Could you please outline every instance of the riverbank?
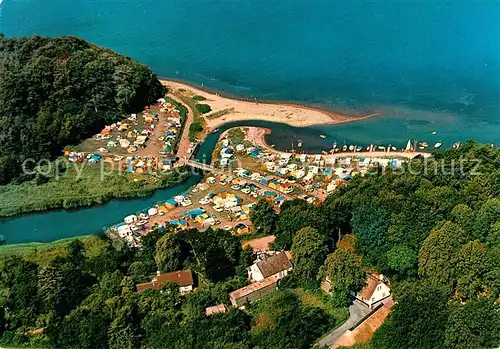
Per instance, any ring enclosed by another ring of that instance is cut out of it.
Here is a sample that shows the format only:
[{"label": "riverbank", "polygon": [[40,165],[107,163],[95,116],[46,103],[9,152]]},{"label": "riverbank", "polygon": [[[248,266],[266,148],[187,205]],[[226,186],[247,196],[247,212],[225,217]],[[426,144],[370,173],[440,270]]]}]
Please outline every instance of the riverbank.
[{"label": "riverbank", "polygon": [[46,176],[38,176],[34,179],[17,185],[11,184],[4,186],[0,186],[0,195],[2,199],[0,203],[0,218],[4,218],[27,213],[38,212],[59,209],[73,209],[103,204],[113,199],[122,199],[151,196],[157,189],[172,187],[180,184],[187,179],[187,171],[173,171],[153,176],[147,173],[143,174],[128,174],[116,171],[109,171],[98,166],[82,165],[78,169],[78,165],[72,164],[66,170],[65,174],[58,177],[53,173]]},{"label": "riverbank", "polygon": [[303,127],[326,124],[337,124],[361,120],[377,116],[377,112],[362,116],[349,116],[304,106],[287,103],[279,103],[255,101],[233,99],[221,95],[217,93],[212,93],[190,85],[183,83],[165,79],[160,79],[161,83],[188,97],[202,96],[204,99],[199,102],[210,106],[212,110],[204,115],[207,127],[211,130],[215,129],[226,123],[253,120],[260,120],[287,124],[296,127]]}]

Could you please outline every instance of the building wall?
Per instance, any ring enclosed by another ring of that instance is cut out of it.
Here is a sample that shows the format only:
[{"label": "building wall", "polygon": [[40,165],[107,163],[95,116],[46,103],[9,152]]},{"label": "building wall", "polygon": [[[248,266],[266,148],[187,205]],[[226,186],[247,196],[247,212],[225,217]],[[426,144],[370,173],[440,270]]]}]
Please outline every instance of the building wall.
[{"label": "building wall", "polygon": [[371,305],[372,305],[389,296],[390,294],[390,290],[388,286],[383,283],[380,283],[377,287],[372,295],[371,299],[367,301]]},{"label": "building wall", "polygon": [[181,294],[183,294],[191,292],[193,290],[193,286],[192,285],[188,285],[188,286],[179,287],[179,290]]},{"label": "building wall", "polygon": [[259,269],[256,264],[252,264],[249,271],[249,277],[250,279],[258,282],[264,279],[264,277]]}]

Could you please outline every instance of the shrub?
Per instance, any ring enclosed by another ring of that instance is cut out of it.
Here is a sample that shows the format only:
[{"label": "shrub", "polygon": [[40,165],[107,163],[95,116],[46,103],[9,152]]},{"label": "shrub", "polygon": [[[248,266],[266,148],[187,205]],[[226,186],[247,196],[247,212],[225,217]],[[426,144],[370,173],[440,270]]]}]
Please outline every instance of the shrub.
[{"label": "shrub", "polygon": [[207,104],[196,104],[196,108],[201,114],[205,114],[211,111],[212,110],[210,106]]}]

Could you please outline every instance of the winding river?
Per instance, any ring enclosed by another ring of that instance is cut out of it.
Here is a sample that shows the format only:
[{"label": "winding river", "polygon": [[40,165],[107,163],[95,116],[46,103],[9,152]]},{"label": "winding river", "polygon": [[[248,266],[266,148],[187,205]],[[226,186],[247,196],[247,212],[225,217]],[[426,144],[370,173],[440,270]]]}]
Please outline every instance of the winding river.
[{"label": "winding river", "polygon": [[[212,152],[221,133],[230,128],[238,126],[254,126],[270,128],[273,132],[265,138],[269,144],[275,144],[276,148],[284,150],[291,148],[291,142],[299,139],[303,141],[304,145],[302,149],[309,152],[317,152],[330,149],[334,139],[339,143],[367,145],[371,143],[384,145],[391,144],[401,148],[405,145],[409,138],[429,141],[429,145],[438,140],[443,141],[444,147],[449,148],[454,141],[467,139],[457,139],[457,134],[440,132],[436,135],[432,135],[433,126],[418,121],[396,124],[389,115],[382,115],[377,118],[336,125],[328,125],[299,128],[293,127],[283,124],[260,121],[251,121],[228,123],[221,127],[217,133],[210,134],[198,148],[194,157],[203,162],[210,162]],[[105,204],[76,210],[58,210],[24,215],[0,221],[0,234],[4,236],[7,244],[34,242],[49,242],[65,238],[90,234],[99,234],[107,227],[122,220],[125,216],[150,207],[156,203],[187,191],[201,180],[201,175],[194,174],[182,184],[169,188],[157,190],[151,197],[122,200],[112,200]],[[483,141],[496,141],[496,136],[492,134],[491,138],[477,137]],[[390,132],[383,124],[391,123]],[[327,135],[325,139],[320,138],[320,134]]]}]

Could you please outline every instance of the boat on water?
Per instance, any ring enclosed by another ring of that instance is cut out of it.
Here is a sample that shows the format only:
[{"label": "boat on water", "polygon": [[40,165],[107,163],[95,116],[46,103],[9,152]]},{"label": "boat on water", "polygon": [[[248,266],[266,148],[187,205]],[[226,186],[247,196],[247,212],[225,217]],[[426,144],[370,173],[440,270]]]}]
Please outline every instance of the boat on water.
[{"label": "boat on water", "polygon": [[420,148],[421,146],[421,149],[424,149],[428,147],[428,143],[426,142],[420,142],[419,145]]},{"label": "boat on water", "polygon": [[456,142],[453,144],[453,148],[456,149],[458,149],[461,145],[461,143],[460,142]]},{"label": "boat on water", "polygon": [[407,151],[411,151],[412,150],[411,139],[409,139],[406,146],[405,150]]},{"label": "boat on water", "polygon": [[437,131],[434,131],[433,130],[432,135],[436,135],[437,133]]},{"label": "boat on water", "polygon": [[219,132],[220,129],[218,128],[215,129],[211,132],[214,134],[218,132]]},{"label": "boat on water", "polygon": [[327,136],[322,134],[321,133],[320,138],[325,139],[326,137]]},{"label": "boat on water", "polygon": [[343,152],[347,151],[347,145],[345,145],[342,147],[342,151],[345,151]]},{"label": "boat on water", "polygon": [[391,149],[392,151],[396,151],[398,149],[394,146],[392,146]]},{"label": "boat on water", "polygon": [[303,140],[298,140],[297,146],[300,147],[302,147],[303,142],[301,141]]},{"label": "boat on water", "polygon": [[357,152],[359,152],[363,150],[363,147],[359,146],[357,146],[356,149]]},{"label": "boat on water", "polygon": [[437,142],[436,144],[435,142],[434,148],[437,149],[441,147],[442,146],[442,142]]},{"label": "boat on water", "polygon": [[353,151],[354,150],[354,146],[352,145],[351,145],[348,147],[349,151]]}]

